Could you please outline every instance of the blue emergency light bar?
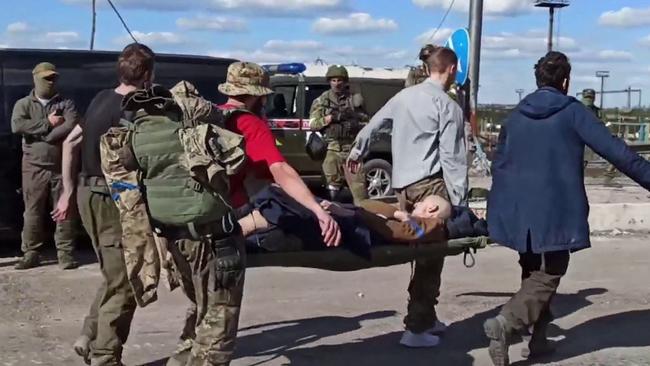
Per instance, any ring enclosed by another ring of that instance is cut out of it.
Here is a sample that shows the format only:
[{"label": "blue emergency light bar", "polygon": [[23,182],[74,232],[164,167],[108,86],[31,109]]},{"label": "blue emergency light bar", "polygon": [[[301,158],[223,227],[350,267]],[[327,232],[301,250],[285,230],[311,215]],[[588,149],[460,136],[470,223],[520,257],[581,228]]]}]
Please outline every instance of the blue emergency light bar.
[{"label": "blue emergency light bar", "polygon": [[267,65],[262,66],[268,73],[275,74],[289,74],[294,75],[302,73],[306,70],[306,65],[302,63],[283,63],[285,64]]}]

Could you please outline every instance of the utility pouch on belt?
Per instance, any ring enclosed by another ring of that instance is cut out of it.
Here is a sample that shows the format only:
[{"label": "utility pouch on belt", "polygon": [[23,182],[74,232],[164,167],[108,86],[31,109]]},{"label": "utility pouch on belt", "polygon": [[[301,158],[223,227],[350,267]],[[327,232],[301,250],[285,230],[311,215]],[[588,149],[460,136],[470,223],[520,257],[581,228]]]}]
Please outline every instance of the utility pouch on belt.
[{"label": "utility pouch on belt", "polygon": [[236,285],[244,274],[244,265],[240,251],[237,245],[237,241],[231,237],[212,241],[212,246],[214,258],[214,265],[210,266],[210,271],[214,272],[214,290],[225,289],[229,289]]}]

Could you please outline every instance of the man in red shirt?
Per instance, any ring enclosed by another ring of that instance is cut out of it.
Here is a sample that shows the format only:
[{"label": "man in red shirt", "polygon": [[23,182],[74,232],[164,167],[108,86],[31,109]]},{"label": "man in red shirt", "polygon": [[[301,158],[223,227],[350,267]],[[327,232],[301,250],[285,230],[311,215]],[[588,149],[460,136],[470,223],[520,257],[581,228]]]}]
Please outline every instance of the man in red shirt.
[{"label": "man in red shirt", "polygon": [[227,118],[226,127],[230,130],[244,136],[245,148],[249,166],[243,172],[231,179],[231,199],[234,206],[239,207],[249,202],[249,194],[256,192],[256,188],[261,188],[260,183],[267,184],[274,180],[285,192],[299,203],[311,211],[317,217],[325,243],[329,246],[338,246],[341,239],[341,234],[337,223],[318,203],[298,174],[286,161],[276,146],[274,138],[266,120],[261,118],[263,107],[266,103],[266,96],[273,93],[269,86],[269,77],[259,65],[247,62],[237,62],[229,65],[226,83],[219,85],[219,91],[229,97],[227,103],[219,107],[231,115]]}]

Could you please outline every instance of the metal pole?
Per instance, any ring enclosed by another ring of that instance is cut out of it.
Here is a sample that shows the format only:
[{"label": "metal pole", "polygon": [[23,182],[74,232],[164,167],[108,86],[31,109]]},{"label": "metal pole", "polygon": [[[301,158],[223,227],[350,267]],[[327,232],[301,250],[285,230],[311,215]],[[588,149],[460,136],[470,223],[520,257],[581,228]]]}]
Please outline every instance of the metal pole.
[{"label": "metal pole", "polygon": [[600,76],[601,80],[601,87],[600,98],[601,96],[600,103],[600,107],[601,111],[603,107],[604,91],[604,82],[605,76],[603,75],[604,76]]},{"label": "metal pole", "polygon": [[470,52],[469,72],[470,82],[470,122],[474,135],[478,137],[480,132],[477,125],[478,97],[480,65],[481,40],[482,30],[483,8],[483,0],[471,0],[470,5],[470,43],[471,47]]},{"label": "metal pole", "polygon": [[631,109],[631,93],[632,89],[630,85],[627,90],[627,108],[630,109]]},{"label": "metal pole", "polygon": [[95,35],[96,27],[96,0],[92,0],[92,22],[91,35],[90,46],[90,50],[94,50]]},{"label": "metal pole", "polygon": [[547,50],[548,52],[552,51],[553,47],[553,38],[554,18],[554,9],[553,7],[549,7],[549,27],[548,31]]},{"label": "metal pole", "polygon": [[524,89],[517,89],[515,90],[518,95],[519,99],[519,102],[521,102],[523,93],[524,93]]}]

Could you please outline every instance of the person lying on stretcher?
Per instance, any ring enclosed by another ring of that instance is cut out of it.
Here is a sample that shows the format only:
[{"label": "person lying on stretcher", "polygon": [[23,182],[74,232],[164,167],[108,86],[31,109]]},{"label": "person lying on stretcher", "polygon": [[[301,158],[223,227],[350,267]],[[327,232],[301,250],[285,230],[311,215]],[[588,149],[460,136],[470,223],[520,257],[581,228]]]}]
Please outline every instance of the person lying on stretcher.
[{"label": "person lying on stretcher", "polygon": [[[359,207],[355,206],[321,201],[321,206],[326,209],[339,224],[343,235],[343,246],[359,255],[365,256],[369,247],[388,244],[429,243],[440,242],[450,239],[487,235],[485,221],[477,218],[466,208],[453,207],[445,200],[437,196],[430,196],[416,206],[411,214],[397,210],[394,206],[379,201],[369,200],[362,202]],[[270,186],[255,197],[249,209],[241,215],[239,222],[251,248],[256,247],[266,251],[284,251],[321,250],[325,247],[318,238],[313,217],[278,187]]]},{"label": "person lying on stretcher", "polygon": [[354,209],[345,208],[339,204],[326,201],[321,202],[322,207],[336,217],[357,215],[368,228],[387,242],[404,243],[428,243],[446,240],[448,236],[445,223],[452,215],[452,206],[448,201],[441,197],[433,195],[427,197],[421,202],[416,203],[414,210],[411,214],[399,210],[392,205],[377,200],[366,200],[361,202],[358,208]]}]

